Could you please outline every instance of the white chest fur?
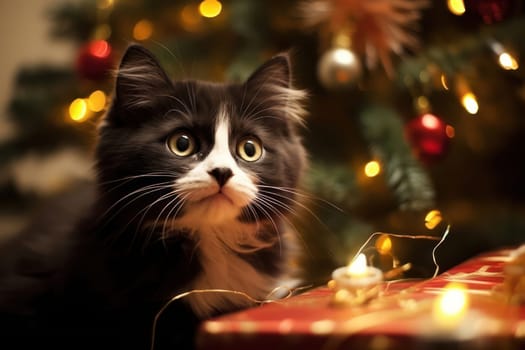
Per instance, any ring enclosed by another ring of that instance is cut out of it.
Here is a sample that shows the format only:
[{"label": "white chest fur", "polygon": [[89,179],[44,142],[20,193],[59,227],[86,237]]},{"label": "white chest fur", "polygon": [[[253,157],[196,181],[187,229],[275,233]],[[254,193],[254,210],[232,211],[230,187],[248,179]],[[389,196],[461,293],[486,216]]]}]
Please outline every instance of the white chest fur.
[{"label": "white chest fur", "polygon": [[[248,229],[249,225],[239,223],[236,227],[228,226],[228,233],[215,230],[203,231],[199,232],[200,242],[198,248],[198,254],[203,269],[201,274],[196,278],[192,286],[192,290],[223,290],[190,295],[188,300],[192,308],[199,316],[204,317],[209,315],[214,311],[227,309],[233,306],[247,306],[253,303],[248,298],[239,293],[232,293],[227,291],[241,292],[254,299],[263,300],[278,282],[276,278],[262,273],[240,257],[226,244],[222,241],[220,237],[231,236],[241,237],[247,235],[254,237],[255,232],[245,232],[241,234],[235,231]],[[255,227],[250,227],[249,230],[255,230]]]}]

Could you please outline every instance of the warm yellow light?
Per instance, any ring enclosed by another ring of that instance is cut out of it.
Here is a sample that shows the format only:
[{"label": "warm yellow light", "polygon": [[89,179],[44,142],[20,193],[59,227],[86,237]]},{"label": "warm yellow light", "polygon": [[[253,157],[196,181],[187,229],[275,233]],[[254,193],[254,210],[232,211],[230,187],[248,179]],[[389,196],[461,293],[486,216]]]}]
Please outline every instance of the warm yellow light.
[{"label": "warm yellow light", "polygon": [[105,108],[106,104],[106,95],[103,91],[99,90],[97,90],[90,94],[90,95],[87,100],[87,105],[89,109],[90,110],[94,112],[99,112],[103,110]]},{"label": "warm yellow light", "polygon": [[69,109],[69,114],[71,119],[79,122],[84,121],[87,117],[87,104],[86,100],[81,98],[77,98],[70,104]]},{"label": "warm yellow light", "polygon": [[433,311],[433,318],[437,324],[444,328],[451,329],[457,326],[459,322],[463,319],[468,308],[469,300],[466,290],[466,286],[460,283],[454,283],[454,282],[446,285],[442,294],[436,298]]},{"label": "warm yellow light", "polygon": [[520,67],[516,59],[510,54],[506,52],[504,52],[499,55],[498,60],[501,67],[506,70],[516,70]]},{"label": "warm yellow light", "polygon": [[146,19],[143,19],[138,21],[135,25],[133,29],[133,38],[139,41],[143,41],[148,39],[152,36],[154,28],[152,22]]},{"label": "warm yellow light", "polygon": [[367,163],[364,168],[364,172],[367,177],[373,177],[377,176],[380,173],[381,169],[380,164],[376,161],[371,161]]},{"label": "warm yellow light", "polygon": [[222,9],[222,5],[219,1],[215,0],[205,0],[201,2],[199,6],[199,10],[200,14],[204,17],[211,18],[216,17],[221,13]]},{"label": "warm yellow light", "polygon": [[442,86],[445,90],[449,90],[448,84],[448,80],[445,74],[441,74],[440,79],[440,80]]},{"label": "warm yellow light", "polygon": [[426,214],[425,219],[425,224],[426,228],[430,229],[434,229],[442,220],[442,215],[440,211],[438,210],[431,210]]},{"label": "warm yellow light", "polygon": [[462,0],[447,0],[447,5],[451,13],[452,13],[455,15],[462,15],[464,14],[466,10],[465,8],[464,1]]},{"label": "warm yellow light", "polygon": [[479,107],[476,97],[472,92],[468,92],[463,95],[461,99],[461,102],[464,107],[467,111],[468,113],[473,114],[473,115],[478,113]]},{"label": "warm yellow light", "polygon": [[98,0],[97,3],[97,7],[100,9],[105,10],[103,9],[108,9],[113,6],[114,2],[114,0]]},{"label": "warm yellow light", "polygon": [[376,240],[375,244],[376,250],[382,255],[387,255],[391,253],[392,246],[392,242],[388,234],[383,234]]},{"label": "warm yellow light", "polygon": [[366,274],[367,268],[366,256],[364,254],[360,253],[355,260],[350,263],[347,267],[347,274],[354,277],[367,275]]}]

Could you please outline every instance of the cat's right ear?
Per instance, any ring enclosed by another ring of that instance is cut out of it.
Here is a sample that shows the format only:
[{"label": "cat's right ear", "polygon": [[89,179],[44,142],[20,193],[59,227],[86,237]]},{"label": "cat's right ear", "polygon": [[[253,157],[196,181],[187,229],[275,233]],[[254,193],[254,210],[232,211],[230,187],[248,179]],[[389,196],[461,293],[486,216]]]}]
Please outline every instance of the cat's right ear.
[{"label": "cat's right ear", "polygon": [[116,76],[115,90],[113,104],[118,111],[116,118],[129,118],[134,119],[147,116],[149,112],[165,100],[173,86],[170,80],[158,61],[151,52],[142,46],[134,44],[127,48],[122,57]]}]

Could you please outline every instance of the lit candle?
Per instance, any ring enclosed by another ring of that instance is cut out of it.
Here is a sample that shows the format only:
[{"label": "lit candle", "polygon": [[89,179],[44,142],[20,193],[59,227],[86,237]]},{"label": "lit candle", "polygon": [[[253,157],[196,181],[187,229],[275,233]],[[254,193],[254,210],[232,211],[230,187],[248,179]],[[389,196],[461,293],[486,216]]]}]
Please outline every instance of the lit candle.
[{"label": "lit candle", "polygon": [[332,272],[332,277],[335,282],[336,289],[344,289],[351,292],[373,287],[379,284],[383,279],[382,271],[377,268],[367,265],[365,254],[359,254],[358,257],[347,266],[338,268]]}]

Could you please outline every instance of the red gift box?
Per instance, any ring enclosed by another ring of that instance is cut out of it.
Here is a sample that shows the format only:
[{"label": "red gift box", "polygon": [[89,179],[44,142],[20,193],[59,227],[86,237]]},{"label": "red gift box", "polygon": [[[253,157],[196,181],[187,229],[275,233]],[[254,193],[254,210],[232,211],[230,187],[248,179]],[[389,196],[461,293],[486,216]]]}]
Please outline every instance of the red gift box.
[{"label": "red gift box", "polygon": [[[509,303],[503,290],[505,264],[510,260],[513,249],[503,249],[477,256],[434,278],[415,282],[404,282],[398,281],[384,282],[380,285],[382,292],[367,304],[356,306],[334,306],[334,290],[322,287],[288,298],[209,320],[202,324],[197,337],[198,350],[241,349],[259,349],[272,350],[298,348],[305,349],[414,349],[436,348],[487,349],[509,349],[520,348],[525,345],[525,306]],[[469,302],[461,319],[455,325],[447,319],[445,325],[437,321],[434,310],[438,296],[443,295],[444,289],[450,282],[458,282],[467,287],[465,291]]]}]

